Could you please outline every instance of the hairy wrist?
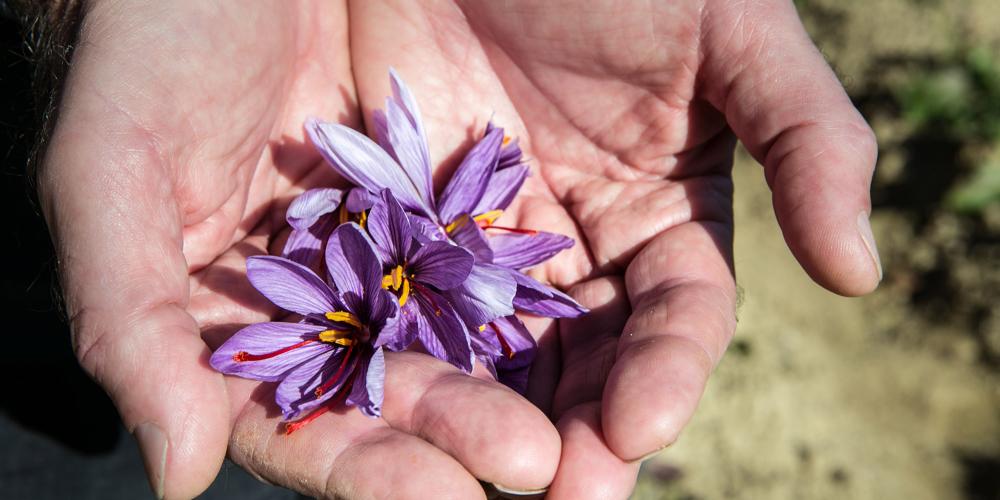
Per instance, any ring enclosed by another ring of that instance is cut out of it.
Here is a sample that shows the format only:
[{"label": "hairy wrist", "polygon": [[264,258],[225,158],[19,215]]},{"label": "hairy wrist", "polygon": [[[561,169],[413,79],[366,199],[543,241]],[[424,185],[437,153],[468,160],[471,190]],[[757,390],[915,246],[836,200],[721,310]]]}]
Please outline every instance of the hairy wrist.
[{"label": "hairy wrist", "polygon": [[84,0],[1,0],[4,13],[14,17],[21,23],[25,54],[32,64],[32,89],[36,122],[37,137],[28,162],[28,178],[33,180],[35,172],[42,159],[54,126],[64,80],[68,71],[84,9]]}]

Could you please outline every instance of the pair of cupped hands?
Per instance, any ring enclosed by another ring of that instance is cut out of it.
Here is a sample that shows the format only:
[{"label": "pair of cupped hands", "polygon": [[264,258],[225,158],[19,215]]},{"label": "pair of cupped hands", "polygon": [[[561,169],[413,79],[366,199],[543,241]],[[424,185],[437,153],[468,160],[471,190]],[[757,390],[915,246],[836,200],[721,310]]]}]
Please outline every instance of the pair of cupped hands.
[{"label": "pair of cupped hands", "polygon": [[[154,2],[95,0],[87,5],[54,133],[38,178],[42,205],[55,242],[76,352],[83,367],[108,391],[140,446],[155,493],[166,498],[194,497],[212,482],[225,456],[265,480],[314,496],[360,498],[478,498],[494,488],[514,494],[547,490],[551,499],[623,498],[633,487],[641,460],[673,443],[690,417],[734,330],[737,297],[733,264],[732,162],[736,137],[763,166],[779,222],[790,249],[815,282],[842,295],[871,292],[882,276],[868,220],[869,186],[877,150],[872,133],[803,29],[790,0],[409,2],[397,1]],[[389,354],[383,419],[370,419],[352,408],[329,412],[291,436],[281,433],[272,385],[222,376],[207,365],[210,351],[243,325],[272,319],[278,311],[248,285],[244,262],[249,255],[280,252],[287,230],[283,211],[302,190],[340,182],[304,136],[303,123],[310,116],[363,128],[389,92],[390,65],[411,85],[422,111],[433,158],[445,176],[491,119],[520,140],[533,172],[503,224],[568,234],[578,244],[531,274],[568,292],[593,312],[578,320],[526,319],[541,344],[526,399],[476,371],[471,377],[423,353]]]}]

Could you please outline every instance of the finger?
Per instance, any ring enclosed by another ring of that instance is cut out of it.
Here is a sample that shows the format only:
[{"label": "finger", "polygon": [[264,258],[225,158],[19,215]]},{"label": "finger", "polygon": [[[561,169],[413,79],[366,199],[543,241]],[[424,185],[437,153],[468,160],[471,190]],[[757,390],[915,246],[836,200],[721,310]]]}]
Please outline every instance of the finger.
[{"label": "finger", "polygon": [[40,178],[41,198],[58,253],[75,350],[83,367],[108,391],[127,427],[137,438],[155,493],[170,498],[190,498],[202,492],[214,478],[224,458],[229,427],[227,406],[218,404],[227,397],[222,377],[207,366],[208,350],[199,337],[197,325],[185,310],[188,297],[187,267],[181,251],[181,226],[178,207],[172,202],[170,184],[150,150],[148,140],[133,132],[109,134],[108,130],[124,130],[96,104],[81,98],[62,115]]},{"label": "finger", "polygon": [[404,352],[387,354],[387,372],[383,418],[394,428],[421,437],[455,458],[468,470],[479,479],[496,484],[506,490],[527,491],[547,487],[554,476],[560,458],[560,442],[558,433],[545,415],[521,396],[498,383],[468,376],[448,364],[419,353]]},{"label": "finger", "polygon": [[230,450],[232,460],[262,478],[311,496],[325,498],[378,499],[413,498],[472,499],[485,497],[477,480],[452,457],[418,437],[390,428],[384,420],[370,418],[353,408],[340,408],[323,415],[291,435],[283,433],[280,414],[274,406],[274,389],[272,384],[262,384],[236,379],[230,379],[245,406],[235,425]]},{"label": "finger", "polygon": [[844,295],[861,295],[874,289],[881,278],[880,262],[868,219],[870,212],[870,184],[878,148],[873,134],[802,27],[791,1],[770,0],[755,3],[715,2],[706,13],[704,47],[706,65],[703,78],[708,99],[725,114],[730,125],[754,157],[765,166],[767,180],[773,191],[773,205],[788,246],[810,276],[824,287]]},{"label": "finger", "polygon": [[637,460],[672,443],[693,414],[711,371],[720,358],[735,329],[735,285],[731,272],[732,224],[716,222],[689,222],[668,230],[652,241],[637,255],[626,271],[626,284],[633,310],[619,341],[617,357],[603,392],[602,425],[606,441],[615,454],[627,461]]},{"label": "finger", "polygon": [[635,484],[640,465],[638,462],[626,463],[612,453],[604,439],[601,427],[601,407],[598,401],[574,407],[559,420],[558,427],[564,443],[559,469],[546,497],[550,500],[581,500],[592,499],[596,500],[628,498]]},{"label": "finger", "polygon": [[553,414],[563,442],[562,454],[556,475],[547,498],[584,499],[626,498],[634,484],[639,465],[624,462],[609,449],[601,428],[601,398],[607,376],[615,361],[618,340],[630,309],[623,281],[616,277],[605,277],[579,284],[571,289],[572,295],[582,304],[590,309],[591,313],[577,320],[563,320],[561,327],[561,342],[563,349],[563,370],[553,403]]}]

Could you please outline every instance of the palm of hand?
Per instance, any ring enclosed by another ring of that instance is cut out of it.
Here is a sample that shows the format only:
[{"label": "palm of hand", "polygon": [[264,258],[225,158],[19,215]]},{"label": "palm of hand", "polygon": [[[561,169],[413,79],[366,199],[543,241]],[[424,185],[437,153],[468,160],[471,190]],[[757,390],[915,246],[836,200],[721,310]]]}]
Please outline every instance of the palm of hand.
[{"label": "palm of hand", "polygon": [[[344,6],[254,4],[225,13],[200,4],[177,5],[157,29],[142,29],[151,12],[103,12],[97,7],[78,50],[64,110],[46,163],[76,165],[79,154],[108,157],[98,169],[62,168],[41,183],[50,221],[60,254],[81,362],[109,391],[142,443],[155,482],[168,476],[168,497],[194,496],[214,474],[228,440],[230,457],[262,477],[313,495],[391,495],[468,498],[480,494],[476,478],[528,491],[552,483],[551,498],[626,494],[639,465],[625,462],[669,444],[687,421],[734,328],[730,165],[734,139],[717,108],[729,109],[727,82],[711,84],[724,60],[705,70],[705,40],[742,25],[743,17],[705,24],[704,5],[637,6],[631,10],[594,3],[579,13],[548,2],[440,4],[427,8],[368,1],[350,4],[351,62],[335,58],[348,50]],[[535,172],[504,223],[559,232],[575,237],[579,245],[532,273],[565,289],[594,311],[582,320],[528,323],[540,336],[541,352],[533,370],[529,398],[538,409],[498,384],[466,376],[433,358],[401,352],[388,358],[384,420],[371,420],[354,411],[326,414],[291,437],[277,439],[272,387],[213,373],[199,358],[242,324],[264,320],[277,312],[247,284],[243,266],[247,255],[280,249],[285,205],[299,191],[336,182],[303,136],[301,124],[308,114],[356,125],[351,73],[366,117],[388,93],[386,70],[392,64],[414,89],[428,129],[432,157],[447,166],[483,127],[487,113],[521,140]],[[809,127],[776,137],[796,124],[786,116],[757,130],[737,129],[759,159],[776,151],[784,172],[786,205],[807,207],[792,223],[820,221],[830,227],[851,219],[868,200],[861,196],[833,210],[801,198],[810,182],[796,176],[803,158],[844,159]],[[821,282],[857,294],[872,280],[856,236],[846,265],[828,265],[813,252],[830,247],[821,238],[793,250]],[[146,421],[170,430],[161,471],[149,459],[163,442],[142,438]],[[96,140],[64,130],[95,120],[105,125]],[[843,113],[843,95],[834,84],[824,97]],[[856,116],[832,116],[866,139]],[[753,123],[755,106],[742,105],[737,123]],[[855,190],[871,173],[860,167],[850,180]],[[102,275],[110,276],[100,289],[86,286]],[[823,237],[844,239],[843,225]],[[136,46],[149,56],[135,61]]]},{"label": "palm of hand", "polygon": [[[721,115],[694,94],[698,62],[697,7],[667,7],[668,12],[612,11],[611,6],[592,6],[585,19],[567,19],[561,8],[543,4],[477,3],[466,6],[440,5],[432,9],[364,3],[352,7],[352,47],[359,94],[367,114],[387,93],[385,69],[392,64],[414,90],[424,115],[433,157],[443,158],[478,134],[488,117],[521,140],[534,172],[507,217],[508,224],[572,235],[579,244],[532,273],[567,290],[594,311],[580,320],[552,322],[534,319],[528,324],[540,338],[541,353],[534,367],[528,397],[556,420],[563,435],[563,458],[559,474],[574,478],[575,488],[588,489],[580,479],[587,459],[604,461],[602,481],[627,488],[635,468],[619,459],[635,459],[670,443],[692,412],[709,371],[722,352],[734,327],[735,288],[730,265],[732,232],[730,169],[734,140]],[[557,479],[554,493],[569,494],[572,482]],[[587,25],[590,18],[602,19],[600,25]],[[650,25],[659,33],[636,28]],[[652,37],[668,41],[651,45]]]}]

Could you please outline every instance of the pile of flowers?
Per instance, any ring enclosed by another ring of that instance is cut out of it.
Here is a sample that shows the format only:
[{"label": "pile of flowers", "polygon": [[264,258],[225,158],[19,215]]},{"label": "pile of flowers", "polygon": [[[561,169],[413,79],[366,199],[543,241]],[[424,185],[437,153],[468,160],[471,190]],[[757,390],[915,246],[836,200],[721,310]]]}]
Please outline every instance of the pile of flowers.
[{"label": "pile of flowers", "polygon": [[292,229],[282,256],[257,256],[247,259],[247,277],[255,288],[277,306],[294,314],[292,321],[250,324],[230,338],[211,356],[212,367],[223,373],[277,384],[276,399],[290,433],[339,403],[354,406],[373,418],[381,415],[385,374],[384,352],[416,347],[469,373],[477,359],[501,382],[523,393],[536,349],[535,341],[515,312],[551,317],[577,317],[587,311],[569,296],[522,273],[574,244],[572,238],[539,230],[504,227],[494,224],[511,203],[530,172],[517,141],[505,136],[503,129],[489,123],[481,139],[470,149],[439,197],[433,190],[429,151],[416,100],[397,74],[390,70],[393,95],[386,100],[386,108],[373,113],[376,142],[346,126],[314,120],[305,123],[310,138],[327,162],[354,186],[349,189],[319,188],[304,192],[288,207],[287,220]]}]

